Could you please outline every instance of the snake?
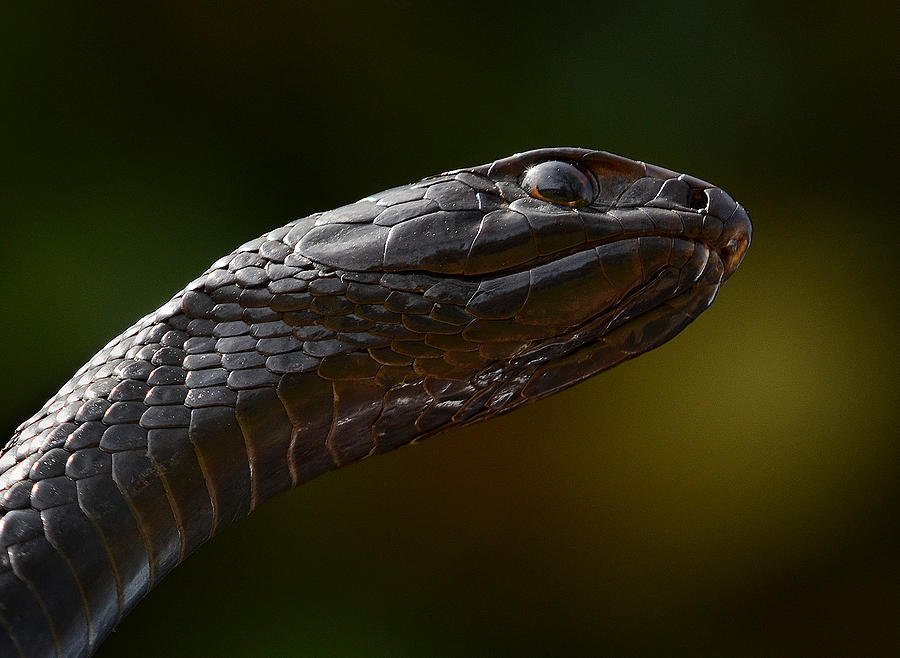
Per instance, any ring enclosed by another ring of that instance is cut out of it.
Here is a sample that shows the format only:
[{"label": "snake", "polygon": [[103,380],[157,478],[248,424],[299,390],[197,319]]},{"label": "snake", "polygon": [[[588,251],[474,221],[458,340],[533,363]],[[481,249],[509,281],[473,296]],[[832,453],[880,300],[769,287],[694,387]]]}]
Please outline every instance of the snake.
[{"label": "snake", "polygon": [[243,244],[103,347],[33,416],[19,426],[0,453],[0,657],[88,657],[147,592],[202,543],[274,496],[328,471],[420,440],[450,428],[479,422],[559,391],[669,341],[711,304],[724,281],[738,268],[750,244],[752,228],[747,211],[723,190],[698,178],[602,151],[570,147],[529,150],[479,166],[460,168],[374,194],[343,207],[303,217]]}]

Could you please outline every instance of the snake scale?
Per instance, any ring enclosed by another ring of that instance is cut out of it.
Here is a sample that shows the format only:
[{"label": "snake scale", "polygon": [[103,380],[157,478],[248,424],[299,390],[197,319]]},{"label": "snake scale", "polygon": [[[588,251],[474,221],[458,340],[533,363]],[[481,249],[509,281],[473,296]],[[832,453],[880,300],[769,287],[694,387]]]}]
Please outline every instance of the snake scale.
[{"label": "snake scale", "polygon": [[347,206],[298,219],[245,244],[219,260],[170,300],[108,343],[34,416],[20,425],[0,455],[0,656],[85,656],[92,653],[116,624],[155,584],[203,542],[272,497],[325,472],[454,427],[484,420],[565,388],[668,341],[711,304],[722,282],[739,266],[751,240],[748,213],[725,192],[694,177],[595,150],[555,148],[524,152],[484,165],[460,169],[372,195]]}]

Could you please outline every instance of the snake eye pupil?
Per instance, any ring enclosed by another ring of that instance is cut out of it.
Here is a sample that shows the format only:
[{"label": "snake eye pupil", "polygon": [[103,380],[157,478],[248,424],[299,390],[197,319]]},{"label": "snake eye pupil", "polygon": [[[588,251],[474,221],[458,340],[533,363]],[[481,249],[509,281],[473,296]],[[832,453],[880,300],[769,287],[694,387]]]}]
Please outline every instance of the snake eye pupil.
[{"label": "snake eye pupil", "polygon": [[547,161],[528,168],[522,180],[522,186],[528,194],[536,198],[562,205],[575,206],[588,205],[594,198],[594,187],[589,177],[578,168],[568,163],[560,161]]}]

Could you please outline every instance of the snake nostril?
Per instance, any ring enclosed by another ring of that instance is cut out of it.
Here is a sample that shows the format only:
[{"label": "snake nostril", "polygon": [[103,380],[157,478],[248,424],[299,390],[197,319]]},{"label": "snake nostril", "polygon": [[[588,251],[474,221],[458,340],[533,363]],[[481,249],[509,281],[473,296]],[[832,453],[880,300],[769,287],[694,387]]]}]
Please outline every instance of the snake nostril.
[{"label": "snake nostril", "polygon": [[693,209],[700,210],[706,207],[707,203],[707,197],[703,189],[695,187],[691,187],[688,199],[688,206]]}]

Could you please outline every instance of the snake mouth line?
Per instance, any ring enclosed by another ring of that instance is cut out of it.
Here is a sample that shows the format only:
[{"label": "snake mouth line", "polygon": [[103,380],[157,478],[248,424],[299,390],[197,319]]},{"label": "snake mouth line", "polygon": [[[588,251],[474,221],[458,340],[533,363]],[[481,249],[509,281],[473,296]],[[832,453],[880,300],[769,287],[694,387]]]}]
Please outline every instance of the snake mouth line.
[{"label": "snake mouth line", "polygon": [[[750,243],[749,227],[749,219],[741,207],[737,206],[732,214],[724,219],[713,214],[691,211],[698,218],[696,227],[686,227],[681,231],[668,231],[657,228],[642,230],[629,230],[624,228],[621,232],[597,239],[585,241],[567,248],[545,254],[525,262],[496,270],[488,274],[482,273],[474,274],[465,272],[449,276],[469,280],[480,280],[512,275],[554,262],[579,253],[624,241],[645,238],[660,238],[692,242],[701,245],[711,253],[715,253],[724,265],[726,279],[731,275],[740,263]],[[701,227],[707,217],[719,222],[725,227],[721,233],[713,238],[704,235]],[[436,275],[423,269],[422,273]]]}]

